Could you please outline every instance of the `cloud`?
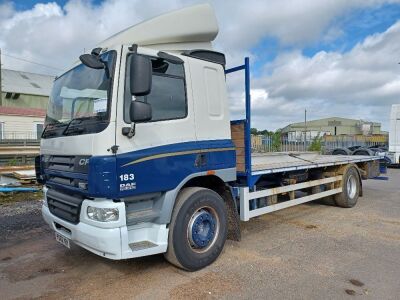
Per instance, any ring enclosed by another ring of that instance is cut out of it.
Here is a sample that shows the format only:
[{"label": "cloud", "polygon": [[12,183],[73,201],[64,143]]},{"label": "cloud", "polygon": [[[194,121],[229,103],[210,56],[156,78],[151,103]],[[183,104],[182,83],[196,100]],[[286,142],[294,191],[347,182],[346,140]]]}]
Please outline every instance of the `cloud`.
[{"label": "cloud", "polygon": [[[16,11],[10,3],[3,3],[0,10],[2,17],[0,21],[0,46],[4,53],[43,63],[63,69],[73,63],[84,50],[91,49],[100,41],[125,28],[162,12],[176,8],[178,4],[173,1],[160,4],[156,7],[156,1],[131,1],[109,0],[98,6],[94,5],[87,1],[70,0],[63,8],[54,2],[43,4],[36,4],[32,9],[24,11]],[[54,73],[54,70],[39,67],[19,62],[12,59],[4,60],[5,67],[49,73]]]},{"label": "cloud", "polygon": [[[320,51],[311,57],[305,56],[301,50],[322,40],[325,45],[343,37],[343,29],[334,21],[356,9],[372,9],[386,3],[399,2],[387,0],[328,0],[324,1],[304,0],[235,1],[231,2],[216,0],[211,2],[215,9],[220,26],[220,33],[215,42],[216,49],[226,52],[229,66],[241,64],[244,56],[250,56],[252,64],[256,64],[260,74],[253,78],[253,124],[259,128],[275,129],[303,119],[304,108],[308,110],[311,118],[316,118],[335,115],[382,121],[385,126],[390,103],[396,103],[400,84],[398,65],[399,41],[399,22],[384,32],[371,35],[348,52]],[[197,0],[148,1],[106,0],[97,6],[90,1],[69,0],[63,7],[54,2],[39,4],[25,11],[17,11],[10,2],[0,2],[0,47],[4,53],[63,69],[71,65],[83,51],[94,47],[98,42],[131,25],[164,12],[201,2]],[[230,90],[230,101],[233,118],[242,117],[244,104],[243,91],[243,78],[240,73],[227,77]],[[8,68],[54,74],[59,71],[25,63],[3,56],[3,67]],[[278,54],[272,61],[265,61],[264,57],[269,54],[252,50],[267,39],[276,39]]]},{"label": "cloud", "polygon": [[[320,51],[312,57],[307,57],[297,50],[280,54],[274,61],[265,67],[265,75],[254,81],[254,86],[268,91],[268,99],[263,106],[259,107],[253,111],[255,115],[265,114],[276,127],[281,127],[295,119],[301,120],[305,108],[315,118],[333,116],[333,115],[354,118],[360,118],[375,121],[383,121],[384,127],[388,125],[388,117],[391,103],[399,102],[400,90],[400,69],[398,64],[400,48],[400,21],[391,26],[386,32],[371,35],[347,53],[330,52]],[[275,101],[280,107],[284,102],[284,112],[278,107],[279,115],[287,114],[290,119],[286,120],[273,116],[277,113],[270,113],[270,103]]]},{"label": "cloud", "polygon": [[[158,1],[154,0],[143,1],[111,0],[104,1],[99,5],[95,5],[88,1],[69,0],[63,8],[54,2],[43,4],[36,4],[32,9],[23,11],[16,11],[10,2],[1,3],[0,15],[0,44],[3,50],[29,58],[41,61],[51,61],[58,66],[62,67],[69,64],[86,48],[94,47],[96,43],[125,28],[143,20],[171,10],[203,1],[191,0]],[[216,46],[226,52],[233,64],[241,61],[243,55],[252,55],[250,49],[261,41],[266,36],[276,37],[282,45],[304,45],[317,39],[326,29],[332,19],[355,7],[363,7],[381,4],[384,0],[363,0],[349,1],[345,0],[325,1],[302,0],[298,1],[259,1],[253,0],[230,3],[221,0],[211,1],[215,9],[220,25],[220,33],[216,41]],[[332,30],[329,35],[336,34]],[[27,68],[33,67],[18,65]]]}]

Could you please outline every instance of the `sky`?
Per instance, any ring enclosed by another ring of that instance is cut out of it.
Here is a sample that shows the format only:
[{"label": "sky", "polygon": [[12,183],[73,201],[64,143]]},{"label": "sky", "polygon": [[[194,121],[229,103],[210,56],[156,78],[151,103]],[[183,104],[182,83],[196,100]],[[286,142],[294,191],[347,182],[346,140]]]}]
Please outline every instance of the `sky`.
[{"label": "sky", "polygon": [[[2,68],[57,75],[70,66],[83,51],[93,48],[98,42],[123,29],[144,20],[172,10],[207,1],[214,7],[219,24],[219,33],[213,44],[215,49],[226,54],[228,67],[242,64],[245,56],[250,57],[252,74],[252,128],[275,130],[291,123],[303,121],[305,109],[309,120],[328,117],[342,117],[381,122],[383,130],[389,130],[389,116],[391,104],[400,103],[400,19],[400,0],[257,0],[237,1],[157,0],[120,0],[88,1],[80,0],[42,1],[26,0],[8,1],[0,0],[0,47],[2,51]],[[242,73],[227,78],[232,119],[244,117],[244,90]],[[15,59],[10,55],[47,66],[38,65]]]}]

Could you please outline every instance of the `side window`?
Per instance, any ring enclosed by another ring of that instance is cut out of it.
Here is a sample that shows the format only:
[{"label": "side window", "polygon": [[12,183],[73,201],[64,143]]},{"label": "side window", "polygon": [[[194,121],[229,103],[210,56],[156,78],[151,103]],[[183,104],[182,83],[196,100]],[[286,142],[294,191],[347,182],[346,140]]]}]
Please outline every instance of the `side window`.
[{"label": "side window", "polygon": [[[160,58],[152,58],[152,66],[153,70],[152,79],[152,87],[151,92],[149,95],[141,97],[136,97],[136,100],[150,103],[152,108],[152,118],[150,122],[185,118],[187,114],[187,106],[184,69],[183,64],[175,64]],[[132,100],[129,84],[129,75],[130,56],[128,56],[127,63],[127,73],[125,87],[124,114],[124,120],[126,123],[130,123],[129,114],[129,107]]]}]

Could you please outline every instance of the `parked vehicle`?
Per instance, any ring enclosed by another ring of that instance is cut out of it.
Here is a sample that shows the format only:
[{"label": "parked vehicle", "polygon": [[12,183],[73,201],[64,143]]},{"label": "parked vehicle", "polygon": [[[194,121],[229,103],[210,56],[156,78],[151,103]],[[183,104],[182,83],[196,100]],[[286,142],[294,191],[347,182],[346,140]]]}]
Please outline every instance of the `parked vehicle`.
[{"label": "parked vehicle", "polygon": [[388,155],[391,160],[391,165],[394,166],[400,166],[400,104],[393,104],[391,110],[390,120],[389,143],[389,151]]},{"label": "parked vehicle", "polygon": [[369,147],[357,146],[350,146],[352,147],[344,148],[337,148],[333,150],[330,154],[333,155],[343,155],[370,156],[379,157],[380,172],[385,173],[386,173],[386,171],[387,167],[392,165],[392,161],[390,157],[388,155],[387,148],[384,147],[380,148],[376,148],[376,146]]},{"label": "parked vehicle", "polygon": [[[167,260],[178,267],[191,271],[200,269],[212,263],[220,255],[227,237],[239,241],[241,236],[239,223],[263,214],[326,197],[332,197],[338,207],[354,207],[362,193],[361,179],[373,178],[379,175],[378,156],[337,156],[312,153],[276,153],[252,154],[250,137],[251,113],[249,58],[245,58],[243,65],[228,69],[225,65],[225,55],[212,49],[211,42],[218,34],[217,20],[209,5],[199,5],[170,13],[136,25],[104,41],[89,54],[82,55],[78,64],[55,80],[46,117],[46,126],[41,143],[41,154],[36,161],[38,179],[44,184],[45,199],[42,209],[43,217],[55,232],[56,240],[69,248],[71,242],[108,259],[124,259],[164,253]],[[244,72],[245,104],[245,119],[230,121],[228,96],[226,90],[226,76],[234,72]]]}]

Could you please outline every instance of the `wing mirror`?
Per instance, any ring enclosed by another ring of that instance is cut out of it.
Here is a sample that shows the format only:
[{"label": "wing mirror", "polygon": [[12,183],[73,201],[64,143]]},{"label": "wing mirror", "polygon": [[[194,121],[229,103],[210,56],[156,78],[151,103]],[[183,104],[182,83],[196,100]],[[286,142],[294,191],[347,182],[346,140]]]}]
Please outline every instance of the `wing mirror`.
[{"label": "wing mirror", "polygon": [[79,58],[82,63],[86,66],[93,69],[103,69],[105,68],[105,64],[100,60],[100,57],[92,54],[84,54],[79,57]]},{"label": "wing mirror", "polygon": [[151,105],[145,102],[139,101],[132,101],[130,107],[130,112],[129,110],[131,122],[138,123],[149,121],[152,119],[152,110]]},{"label": "wing mirror", "polygon": [[128,138],[132,138],[135,134],[135,127],[136,123],[140,123],[144,122],[149,121],[152,119],[152,110],[151,105],[145,102],[139,101],[135,100],[137,101],[132,101],[130,105],[129,114],[131,122],[131,127],[123,127],[122,130],[122,134],[128,137]]},{"label": "wing mirror", "polygon": [[144,96],[149,94],[151,90],[152,78],[152,64],[150,58],[135,53],[131,55],[130,72],[130,88],[132,96]]}]

